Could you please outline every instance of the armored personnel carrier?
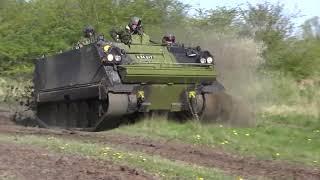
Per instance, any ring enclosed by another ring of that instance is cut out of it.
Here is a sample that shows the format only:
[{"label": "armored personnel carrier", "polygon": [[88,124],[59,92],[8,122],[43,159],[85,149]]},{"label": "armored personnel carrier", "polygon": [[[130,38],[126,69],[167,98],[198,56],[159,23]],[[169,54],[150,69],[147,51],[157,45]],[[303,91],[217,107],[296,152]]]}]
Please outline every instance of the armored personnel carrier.
[{"label": "armored personnel carrier", "polygon": [[81,48],[72,50],[53,56],[40,59],[35,63],[34,84],[35,110],[38,121],[46,127],[78,128],[97,131],[117,127],[125,117],[131,119],[142,113],[152,113],[163,112],[192,117],[201,121],[210,121],[217,118],[228,119],[232,102],[231,97],[224,92],[224,87],[217,81],[214,63],[214,58],[210,52],[204,51],[199,48],[189,48],[179,45],[167,46],[150,42],[148,36],[132,35],[132,44],[128,45],[117,42],[92,43]]}]

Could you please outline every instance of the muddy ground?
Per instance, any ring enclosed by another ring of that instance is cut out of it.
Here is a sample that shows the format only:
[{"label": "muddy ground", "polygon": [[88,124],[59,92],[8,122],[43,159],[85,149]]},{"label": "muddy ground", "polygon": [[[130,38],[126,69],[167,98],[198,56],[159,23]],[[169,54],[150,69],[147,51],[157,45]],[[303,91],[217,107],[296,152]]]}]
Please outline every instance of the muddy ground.
[{"label": "muddy ground", "polygon": [[[23,135],[24,134],[29,134],[47,136],[55,136],[61,138],[75,139],[81,141],[92,142],[117,146],[130,150],[144,152],[153,155],[158,155],[173,160],[183,161],[187,163],[200,165],[207,167],[213,167],[224,171],[229,174],[245,177],[255,177],[259,176],[266,177],[273,179],[306,179],[310,180],[315,179],[320,179],[320,169],[303,165],[289,163],[280,161],[264,160],[259,160],[253,157],[243,157],[238,155],[227,153],[220,149],[203,146],[197,146],[174,141],[175,140],[154,140],[137,137],[127,136],[122,134],[118,134],[113,132],[103,133],[82,132],[76,131],[29,128],[12,125],[12,123],[6,121],[9,119],[0,116],[0,133]],[[145,176],[139,176],[136,178],[142,178]],[[33,157],[34,162],[38,160]]]},{"label": "muddy ground", "polygon": [[153,177],[138,171],[138,170],[129,168],[125,166],[119,166],[107,161],[100,161],[79,156],[56,154],[39,148],[22,145],[10,144],[2,144],[0,146],[0,179],[36,180],[41,180],[45,179],[48,180],[65,179],[71,180],[75,179],[79,180],[98,179],[111,179],[109,180],[128,179],[140,180],[147,179],[153,179]]}]

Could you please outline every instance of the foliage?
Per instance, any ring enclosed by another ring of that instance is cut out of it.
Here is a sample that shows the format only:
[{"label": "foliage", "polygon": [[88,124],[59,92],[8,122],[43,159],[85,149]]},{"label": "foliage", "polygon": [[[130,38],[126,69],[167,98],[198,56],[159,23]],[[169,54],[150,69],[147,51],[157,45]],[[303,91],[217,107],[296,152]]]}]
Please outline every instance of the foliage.
[{"label": "foliage", "polygon": [[202,125],[195,122],[189,122],[181,124],[169,121],[159,118],[160,119],[145,120],[137,124],[123,127],[115,130],[122,133],[151,138],[177,140],[188,143],[200,145],[206,145],[220,148],[243,155],[251,156],[253,155],[261,159],[272,159],[289,161],[319,166],[320,158],[317,148],[320,144],[319,138],[320,134],[319,117],[297,114],[283,114],[275,115],[267,113],[259,114],[259,125],[255,128],[243,128],[229,127],[223,124],[218,125],[210,124]]},{"label": "foliage", "polygon": [[320,18],[318,17],[313,17],[313,18],[306,20],[302,26],[303,33],[303,37],[306,39],[319,39],[320,37]]},{"label": "foliage", "polygon": [[289,14],[284,11],[284,5],[279,3],[273,4],[266,2],[254,4],[249,4],[244,8],[235,8],[219,7],[207,10],[199,9],[195,15],[191,16],[187,15],[190,6],[179,0],[55,0],[0,0],[0,72],[18,72],[14,68],[30,66],[35,58],[45,54],[53,54],[62,50],[70,49],[81,37],[83,27],[89,24],[95,27],[97,32],[105,34],[109,38],[108,33],[112,27],[125,25],[131,16],[141,16],[146,31],[154,38],[160,39],[163,34],[167,32],[177,33],[177,38],[181,34],[188,34],[180,41],[188,41],[190,35],[199,39],[204,35],[213,34],[238,34],[239,38],[247,37],[255,39],[257,43],[263,42],[265,48],[261,54],[265,61],[262,67],[292,75],[297,79],[301,79],[319,77],[319,28],[319,18],[316,17],[306,21],[301,27],[303,38],[292,37],[294,19],[297,14]]},{"label": "foliage", "polygon": [[113,26],[125,25],[131,16],[140,16],[143,20],[144,24],[148,24],[148,27],[155,27],[161,25],[165,27],[170,24],[179,23],[185,15],[185,11],[188,6],[183,4],[176,0],[168,0],[164,1],[156,0],[147,0],[149,1],[139,0],[134,1],[128,0],[104,0],[100,1],[94,0],[36,0],[27,1],[1,0],[0,17],[0,63],[1,71],[11,70],[13,65],[24,63],[30,64],[34,58],[41,56],[43,54],[51,54],[71,48],[78,40],[82,34],[82,30],[84,26],[90,24],[95,27],[97,32],[107,34]]}]

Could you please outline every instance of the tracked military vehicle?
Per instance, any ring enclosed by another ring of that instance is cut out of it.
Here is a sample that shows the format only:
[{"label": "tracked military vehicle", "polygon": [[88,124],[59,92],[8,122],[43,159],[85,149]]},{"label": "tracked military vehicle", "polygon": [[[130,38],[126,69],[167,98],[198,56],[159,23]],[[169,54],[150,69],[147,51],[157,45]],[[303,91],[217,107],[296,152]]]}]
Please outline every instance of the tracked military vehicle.
[{"label": "tracked military vehicle", "polygon": [[148,36],[133,35],[131,45],[116,42],[94,43],[83,47],[38,60],[35,65],[34,82],[34,95],[36,104],[35,109],[37,118],[44,127],[78,128],[98,131],[118,126],[125,117],[131,119],[140,114],[164,112],[192,117],[201,121],[208,121],[220,117],[227,118],[231,101],[229,96],[224,93],[224,87],[217,82],[214,64],[214,58],[210,52],[204,51],[199,48],[187,48],[181,45],[166,46],[161,44],[151,43]]}]

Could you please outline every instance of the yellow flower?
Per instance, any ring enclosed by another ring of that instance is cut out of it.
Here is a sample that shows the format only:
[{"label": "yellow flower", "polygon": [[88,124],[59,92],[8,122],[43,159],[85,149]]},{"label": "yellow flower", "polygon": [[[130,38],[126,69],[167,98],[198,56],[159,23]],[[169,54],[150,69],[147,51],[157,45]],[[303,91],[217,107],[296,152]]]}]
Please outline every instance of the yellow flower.
[{"label": "yellow flower", "polygon": [[118,159],[122,159],[122,157],[124,156],[120,155],[119,154]]},{"label": "yellow flower", "polygon": [[223,128],[223,125],[219,125],[220,128]]},{"label": "yellow flower", "polygon": [[276,156],[280,156],[280,153],[276,153]]},{"label": "yellow flower", "polygon": [[201,138],[201,137],[198,133],[195,137],[196,140],[200,140]]},{"label": "yellow flower", "polygon": [[226,140],[225,139],[224,143],[227,144],[230,142]]},{"label": "yellow flower", "polygon": [[66,148],[62,146],[59,148],[63,150]]},{"label": "yellow flower", "polygon": [[145,157],[144,159],[143,157],[142,161],[146,161]]},{"label": "yellow flower", "polygon": [[312,161],[315,163],[319,162],[315,160],[316,161]]},{"label": "yellow flower", "polygon": [[198,180],[204,180],[204,178],[200,177],[198,177]]},{"label": "yellow flower", "polygon": [[311,141],[313,140],[309,138],[306,140]]},{"label": "yellow flower", "polygon": [[250,134],[248,133],[244,134],[247,136],[250,136]]},{"label": "yellow flower", "polygon": [[226,144],[224,143],[226,142],[221,142],[222,145]]}]

